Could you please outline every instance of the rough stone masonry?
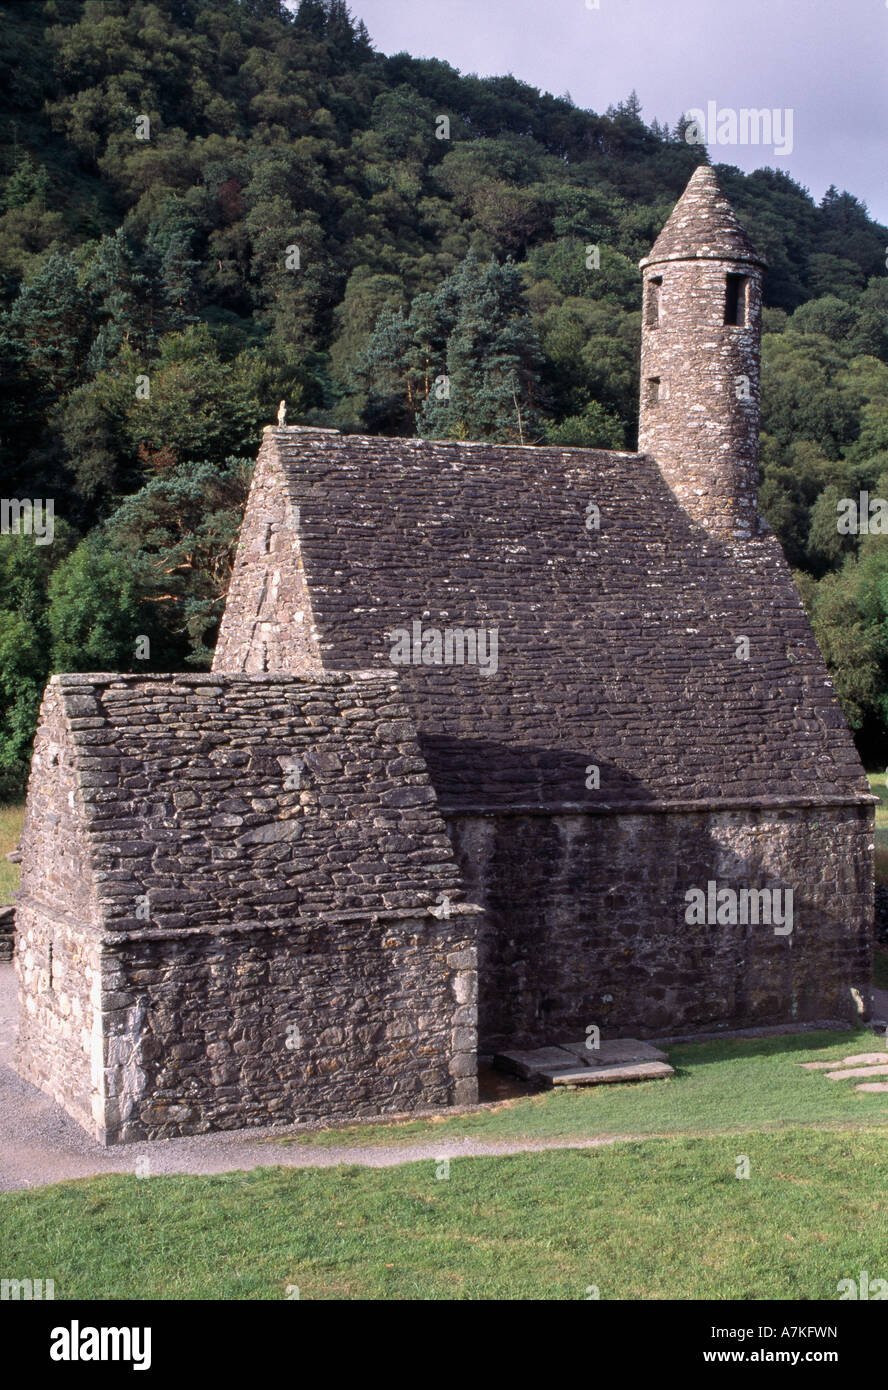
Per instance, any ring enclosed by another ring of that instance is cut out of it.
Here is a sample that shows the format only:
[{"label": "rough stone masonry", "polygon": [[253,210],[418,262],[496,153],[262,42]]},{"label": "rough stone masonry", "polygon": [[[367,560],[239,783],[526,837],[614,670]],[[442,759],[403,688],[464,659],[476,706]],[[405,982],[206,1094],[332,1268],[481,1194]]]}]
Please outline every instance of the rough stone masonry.
[{"label": "rough stone masonry", "polygon": [[53,678],[44,701],[27,806],[22,886],[17,908],[17,959],[23,1005],[17,1067],[105,1143],[276,1122],[332,1118],[470,1101],[476,1097],[475,909],[466,904],[412,723],[393,679],[358,673],[305,680],[279,676],[65,676]]},{"label": "rough stone masonry", "polygon": [[[18,1066],[104,1141],[296,1119],[328,1119],[473,1100],[477,1053],[581,1038],[593,1024],[605,1039],[868,1016],[871,978],[874,802],[780,546],[757,513],[761,261],[707,168],[698,169],[643,266],[644,279],[640,453],[352,436],[309,428],[267,428],[260,450],[211,676],[56,676],[46,693],[29,792],[16,946],[23,1020]],[[793,892],[793,931],[779,935],[764,921],[688,923],[687,894],[716,889]],[[497,633],[496,669],[434,655],[393,667],[392,632],[426,630]]]}]

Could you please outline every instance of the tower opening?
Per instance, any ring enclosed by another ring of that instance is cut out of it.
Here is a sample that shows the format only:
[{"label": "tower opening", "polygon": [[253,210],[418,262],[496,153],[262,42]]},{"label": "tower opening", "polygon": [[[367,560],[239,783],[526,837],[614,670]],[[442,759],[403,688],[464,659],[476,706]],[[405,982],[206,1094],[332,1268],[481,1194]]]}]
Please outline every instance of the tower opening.
[{"label": "tower opening", "polygon": [[726,289],[724,323],[731,326],[746,326],[747,320],[747,277],[740,274],[728,273],[726,277]]},{"label": "tower opening", "polygon": [[650,277],[647,283],[645,322],[646,328],[659,328],[660,312],[660,301],[662,285],[662,276]]},{"label": "tower opening", "polygon": [[647,396],[646,405],[651,406],[655,405],[659,402],[660,394],[660,377],[651,377],[647,379]]}]

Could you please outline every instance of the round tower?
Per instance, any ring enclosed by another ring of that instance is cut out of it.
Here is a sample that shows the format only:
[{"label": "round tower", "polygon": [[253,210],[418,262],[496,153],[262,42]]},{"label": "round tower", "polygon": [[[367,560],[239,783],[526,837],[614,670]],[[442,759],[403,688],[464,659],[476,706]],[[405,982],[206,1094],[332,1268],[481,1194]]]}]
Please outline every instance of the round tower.
[{"label": "round tower", "polygon": [[643,306],[639,451],[652,456],[684,510],[707,531],[741,537],[755,534],[761,527],[757,508],[760,407],[760,355],[763,260],[754,249],[708,165],[698,167],[648,256],[640,262],[643,273]]}]

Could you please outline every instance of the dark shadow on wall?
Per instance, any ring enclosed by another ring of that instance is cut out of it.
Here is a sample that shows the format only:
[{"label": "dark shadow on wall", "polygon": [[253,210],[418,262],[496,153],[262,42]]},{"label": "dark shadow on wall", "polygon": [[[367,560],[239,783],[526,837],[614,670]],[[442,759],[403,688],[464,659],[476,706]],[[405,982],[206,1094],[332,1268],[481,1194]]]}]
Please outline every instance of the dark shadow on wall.
[{"label": "dark shadow on wall", "polygon": [[[481,1052],[582,1039],[589,1024],[599,1026],[604,1037],[703,1031],[824,1019],[860,1020],[851,991],[852,984],[865,996],[868,979],[867,887],[860,860],[860,837],[867,829],[856,808],[833,812],[666,813],[646,810],[656,797],[622,770],[602,762],[600,789],[586,791],[588,811],[446,811],[446,820],[469,899],[486,908],[479,944],[479,1034]],[[778,922],[688,922],[690,889],[707,891],[710,881],[723,888],[782,890],[775,905],[786,915],[786,889],[792,889],[792,933],[775,933]],[[480,741],[458,741],[452,756],[496,763],[503,751]],[[523,765],[546,769],[546,749],[518,749]],[[559,767],[585,768],[589,755],[558,753]]]}]

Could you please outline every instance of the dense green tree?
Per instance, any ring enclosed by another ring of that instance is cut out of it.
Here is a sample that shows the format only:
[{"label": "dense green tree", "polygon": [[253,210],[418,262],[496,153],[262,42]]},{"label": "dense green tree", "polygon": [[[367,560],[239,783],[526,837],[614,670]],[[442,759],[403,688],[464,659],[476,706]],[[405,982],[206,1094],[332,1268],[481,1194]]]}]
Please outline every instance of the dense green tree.
[{"label": "dense green tree", "polygon": [[106,524],[107,543],[139,578],[142,628],[151,641],[151,664],[166,670],[187,663],[208,668],[229,582],[252,469],[251,460],[231,458],[220,465],[203,462],[176,463],[169,453],[160,452],[149,459],[153,474],[143,488],[123,502]]},{"label": "dense green tree", "polygon": [[92,309],[89,294],[80,281],[77,268],[70,256],[53,252],[20,291],[10,308],[0,319],[0,337],[21,344],[25,350],[32,379],[39,383],[42,398],[57,397],[76,387],[85,376],[85,363],[93,332]]},{"label": "dense green tree", "polygon": [[[341,428],[632,448],[636,439],[640,284],[637,268],[705,150],[646,116],[635,92],[602,116],[512,77],[464,76],[444,61],[374,53],[364,25],[338,0],[55,0],[29,5],[0,2],[0,454],[4,492],[51,497],[85,542],[75,561],[58,541],[39,557],[38,599],[27,606],[13,571],[3,568],[0,721],[1,765],[21,769],[50,652],[45,590],[56,565],[68,630],[96,655],[118,630],[91,623],[101,586],[118,561],[138,586],[131,594],[155,664],[207,663],[244,496],[242,475],[227,460],[254,456],[259,432],[285,395],[290,417]],[[881,488],[888,468],[888,233],[853,195],[831,188],[819,205],[785,172],[717,167],[725,191],[767,260],[761,503],[798,571],[864,747],[882,725],[883,613],[873,596],[880,536],[839,535],[834,526],[836,500]],[[855,686],[852,659],[859,634],[862,676]]]},{"label": "dense green tree", "polygon": [[131,567],[104,545],[99,535],[91,534],[55,570],[50,580],[47,622],[52,641],[51,660],[53,669],[63,671],[109,671],[134,669],[137,639],[141,629],[137,580]]},{"label": "dense green tree", "polygon": [[888,718],[888,547],[879,538],[873,538],[874,543],[859,557],[847,558],[841,570],[826,575],[808,594],[815,635],[825,658],[848,723],[872,745]]},{"label": "dense green tree", "polygon": [[512,262],[483,264],[472,251],[435,294],[417,296],[406,319],[401,311],[384,312],[364,354],[359,373],[369,397],[364,415],[375,424],[383,413],[395,422],[412,420],[418,432],[429,437],[483,438],[528,442],[536,438],[539,412],[541,354],[518,268]]},{"label": "dense green tree", "polygon": [[25,206],[33,200],[44,204],[50,185],[49,176],[45,168],[37,163],[27,150],[21,151],[12,174],[8,178],[0,196],[0,210],[5,211]]},{"label": "dense green tree", "polygon": [[38,547],[29,535],[0,535],[0,801],[20,795],[25,785],[32,741],[43,689],[49,669],[49,647],[46,620],[46,589],[50,564],[50,547]]},{"label": "dense green tree", "polygon": [[857,313],[851,304],[834,295],[829,295],[817,299],[811,300],[800,306],[792,315],[789,326],[793,332],[804,334],[819,334],[834,342],[841,343],[847,340],[857,321]]},{"label": "dense green tree", "polygon": [[494,439],[506,442],[533,442],[539,436],[541,350],[531,319],[520,272],[512,262],[481,264],[472,252],[454,274],[442,298],[446,304],[448,293],[456,300],[456,315],[446,340],[444,372],[437,375],[422,404],[417,421],[419,432],[432,438]]},{"label": "dense green tree", "polygon": [[546,430],[546,443],[558,445],[615,450],[621,450],[625,447],[624,427],[621,421],[597,402],[593,401],[587,405],[581,414],[569,416],[559,423],[549,425]]}]

